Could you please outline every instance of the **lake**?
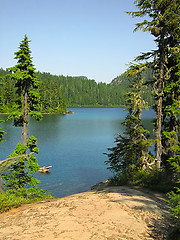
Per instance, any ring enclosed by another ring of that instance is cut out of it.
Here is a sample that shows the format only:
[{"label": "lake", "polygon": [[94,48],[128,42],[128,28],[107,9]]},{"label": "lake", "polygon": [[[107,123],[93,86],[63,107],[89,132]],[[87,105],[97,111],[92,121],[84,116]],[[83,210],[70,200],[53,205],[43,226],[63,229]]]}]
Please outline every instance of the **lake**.
[{"label": "lake", "polygon": [[[37,155],[39,166],[46,166],[51,165],[50,174],[35,173],[35,177],[41,181],[39,187],[49,191],[56,197],[61,197],[89,190],[91,186],[112,176],[112,174],[104,163],[107,158],[108,157],[102,153],[107,153],[107,148],[114,146],[114,139],[117,133],[123,133],[123,127],[121,124],[127,113],[124,109],[120,108],[70,108],[75,114],[62,115],[56,114],[44,115],[43,120],[39,122],[31,118],[29,122],[29,136],[34,135],[38,141],[39,154]],[[2,129],[8,133],[4,136],[6,141],[0,144],[0,159],[5,159],[13,150],[21,139],[21,128],[12,126],[12,120],[1,124]],[[143,122],[146,128],[150,130],[152,129],[152,118],[155,116],[153,110],[143,110]],[[0,120],[7,119],[6,115],[0,115]]]}]

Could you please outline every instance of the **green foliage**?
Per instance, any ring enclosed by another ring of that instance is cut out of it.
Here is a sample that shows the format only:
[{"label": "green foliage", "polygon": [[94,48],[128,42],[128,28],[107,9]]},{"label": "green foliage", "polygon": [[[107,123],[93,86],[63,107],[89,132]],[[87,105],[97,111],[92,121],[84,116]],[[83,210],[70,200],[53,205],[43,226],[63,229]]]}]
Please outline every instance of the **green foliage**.
[{"label": "green foliage", "polygon": [[[23,144],[18,143],[17,147],[14,152],[10,155],[10,159],[0,164],[0,174],[4,171],[6,171],[2,176],[5,181],[4,182],[5,187],[3,192],[0,193],[0,213],[7,211],[12,208],[21,206],[23,204],[30,203],[41,200],[53,198],[50,194],[42,189],[37,188],[37,183],[40,182],[31,175],[39,169],[36,158],[30,153],[38,153],[37,143],[37,139],[33,136],[27,140],[27,146],[21,145]],[[30,152],[29,156],[23,157],[25,155],[24,152],[28,149]],[[11,157],[15,157],[17,156],[21,156],[18,158],[11,159]]]},{"label": "green foliage", "polygon": [[0,71],[0,112],[2,112],[6,113],[10,112],[14,105],[17,98],[16,90],[15,89],[14,82],[8,74],[9,73],[1,68]]},{"label": "green foliage", "polygon": [[158,169],[155,167],[151,170],[146,170],[146,171],[142,169],[138,170],[133,176],[131,180],[131,183],[139,185],[143,187],[147,187],[148,188],[166,193],[172,190],[172,189],[175,185],[176,184],[172,182],[172,178],[167,172],[162,169]]},{"label": "green foliage", "polygon": [[32,112],[32,116],[35,116],[37,120],[41,119],[40,107],[39,102],[40,99],[38,87],[39,87],[39,81],[35,72],[35,68],[32,62],[31,52],[29,46],[29,41],[26,35],[25,35],[23,40],[21,42],[19,47],[19,51],[15,52],[15,59],[17,59],[17,64],[13,67],[9,68],[8,70],[10,74],[7,76],[10,77],[13,81],[14,79],[14,86],[16,90],[16,97],[14,106],[11,107],[15,110],[16,108],[15,113],[11,114],[10,118],[14,118],[14,125],[17,126],[23,126],[24,123],[28,121],[26,119],[29,112]]},{"label": "green foliage", "polygon": [[27,203],[27,200],[22,197],[24,196],[17,196],[16,194],[12,194],[7,192],[4,192],[0,194],[0,213],[10,210],[11,208],[18,207],[25,203]]},{"label": "green foliage", "polygon": [[[155,121],[156,152],[156,157],[158,165],[162,165],[168,169],[170,165],[166,163],[168,159],[173,157],[177,153],[170,147],[177,145],[178,133],[178,117],[179,113],[178,104],[180,90],[179,69],[180,50],[179,46],[180,32],[179,28],[180,22],[180,17],[179,0],[158,0],[156,1],[152,0],[146,1],[136,0],[135,3],[139,11],[133,12],[127,12],[134,17],[148,16],[148,20],[144,18],[143,22],[136,24],[135,31],[141,30],[150,32],[155,38],[155,42],[157,46],[157,49],[143,54],[136,58],[136,61],[146,61],[150,58],[152,61],[153,77],[152,81],[155,97],[156,123]],[[173,136],[174,140],[167,138],[165,132],[171,133],[175,131],[177,134]]]},{"label": "green foliage", "polygon": [[19,156],[21,156],[11,164],[11,160],[8,161],[4,164],[8,164],[10,163],[9,171],[8,171],[3,174],[2,175],[2,179],[3,177],[5,187],[12,190],[16,190],[30,186],[36,187],[39,182],[39,181],[32,176],[32,174],[38,171],[39,167],[36,157],[32,154],[29,154],[29,156],[25,155],[24,153],[29,150],[30,152],[31,153],[38,153],[37,142],[36,138],[32,136],[28,139],[27,146],[23,145],[19,143],[14,151],[9,157],[9,158]]},{"label": "green foliage", "polygon": [[[142,74],[143,83],[141,93],[142,91],[142,97],[147,104],[148,102],[148,106],[151,107],[154,105],[154,101],[152,84],[153,76],[152,70],[150,67],[146,67],[141,74]],[[126,96],[127,92],[131,91],[130,90],[130,82],[133,82],[134,76],[134,74],[129,74],[129,69],[128,71],[114,79],[112,81],[110,85],[116,86],[119,87],[120,85],[121,89],[121,93],[120,94],[124,95],[124,97]],[[124,98],[123,104],[126,105],[126,101],[125,103],[126,98]]]},{"label": "green foliage", "polygon": [[37,147],[37,139],[33,136],[32,136],[28,139],[27,144],[27,146],[30,151],[34,153],[38,154],[39,150]]},{"label": "green foliage", "polygon": [[116,173],[114,176],[109,179],[109,185],[117,186],[126,185],[129,183],[129,176],[127,174],[123,173]]},{"label": "green foliage", "polygon": [[111,153],[108,153],[108,160],[105,162],[110,170],[124,175],[130,178],[133,173],[144,166],[146,162],[151,160],[151,156],[148,152],[152,142],[148,138],[148,131],[146,131],[142,125],[141,120],[141,115],[142,109],[144,105],[144,102],[141,96],[142,86],[143,81],[142,76],[142,71],[144,70],[144,66],[142,70],[141,66],[132,66],[130,70],[129,69],[129,74],[134,75],[133,82],[131,78],[131,92],[128,93],[127,105],[128,107],[128,113],[126,117],[124,122],[122,123],[125,127],[124,136],[120,134],[115,139],[116,146],[108,149]]},{"label": "green foliage", "polygon": [[109,84],[102,83],[97,83],[93,80],[88,79],[84,77],[56,76],[52,75],[49,73],[38,73],[38,76],[41,81],[41,87],[40,85],[41,93],[41,99],[42,107],[46,112],[49,109],[56,111],[58,110],[59,102],[61,103],[61,97],[66,102],[67,106],[71,107],[86,106],[105,107],[110,106],[122,106],[124,103],[124,92],[122,92],[123,86],[116,86]]},{"label": "green foliage", "polygon": [[[0,143],[4,142],[3,141],[3,135],[7,133],[1,129],[3,128],[0,127]],[[4,121],[0,120],[0,124]]]},{"label": "green foliage", "polygon": [[52,199],[53,198],[50,194],[45,192],[44,190],[38,188],[34,188],[24,189],[25,188],[11,191],[4,191],[4,192],[0,194],[0,213],[10,210],[10,209],[18,207],[22,205],[23,204],[31,203],[37,201],[48,199]]},{"label": "green foliage", "polygon": [[167,172],[162,169],[160,169],[160,170],[155,167],[153,169],[149,170],[143,170],[142,168],[138,169],[135,170],[137,171],[131,172],[131,175],[127,174],[123,172],[119,173],[117,173],[111,178],[110,179],[110,184],[115,185],[126,185],[128,184],[133,185],[137,185],[143,187],[148,188],[152,190],[159,191],[165,193],[167,193],[173,189],[177,184],[173,182],[172,183],[172,178]]},{"label": "green foliage", "polygon": [[14,120],[13,125],[16,127],[22,127],[23,125],[23,119],[22,112],[17,110],[15,110],[10,113],[9,114],[7,120],[9,120],[13,119]]},{"label": "green foliage", "polygon": [[[180,110],[179,106],[180,86],[180,28],[180,15],[179,0],[156,0],[158,1],[150,0],[136,0],[135,3],[139,11],[133,12],[127,12],[134,17],[148,16],[148,20],[144,19],[142,23],[137,23],[135,30],[141,30],[150,32],[155,38],[155,42],[157,46],[157,49],[141,55],[135,59],[138,61],[146,61],[152,57],[153,81],[152,80],[155,98],[156,122],[155,121],[156,153],[156,157],[158,170],[148,172],[138,171],[137,179],[140,179],[140,183],[147,185],[159,187],[159,185],[167,190],[167,185],[172,190],[174,182],[176,185],[179,179],[180,167],[180,156],[179,133],[179,118]],[[178,231],[180,231],[180,189],[178,188],[176,192],[171,192],[169,195],[169,199],[170,209],[175,222],[177,222],[178,227]],[[170,239],[175,239],[174,237]]]},{"label": "green foliage", "polygon": [[[37,143],[37,139],[33,136],[28,139],[27,140],[28,132],[27,128],[28,124],[28,117],[29,113],[33,116],[38,120],[40,120],[42,116],[40,111],[40,107],[39,103],[40,99],[39,90],[39,81],[35,72],[35,69],[32,63],[31,52],[29,48],[29,41],[26,35],[20,44],[19,49],[15,54],[15,59],[17,59],[17,64],[13,67],[7,70],[11,73],[7,77],[13,80],[12,84],[15,89],[15,95],[14,101],[11,107],[11,114],[9,115],[9,119],[14,119],[14,126],[22,126],[23,129],[22,134],[22,140],[23,144],[18,143],[16,148],[12,154],[6,159],[1,162],[0,169],[0,173],[3,172],[2,177],[4,181],[4,191],[1,196],[2,198],[0,208],[2,212],[12,207],[22,205],[20,204],[25,203],[39,199],[41,199],[46,196],[45,191],[36,187],[39,182],[34,176],[33,178],[33,173],[37,172],[39,168],[36,157],[33,155],[38,153]],[[0,99],[2,102],[2,94],[1,92]],[[0,191],[2,191],[2,186],[0,186]],[[0,106],[3,107],[3,102]],[[6,85],[3,81],[2,84]]]},{"label": "green foliage", "polygon": [[173,191],[169,193],[168,192],[169,200],[170,207],[169,207],[171,211],[173,216],[174,216],[174,220],[175,218],[177,222],[178,221],[180,225],[180,189],[178,188],[176,188],[176,192]]},{"label": "green foliage", "polygon": [[[126,73],[114,79],[110,84],[102,83],[103,82],[97,83],[93,80],[88,79],[84,77],[56,76],[49,73],[42,73],[38,72],[37,76],[39,80],[39,91],[40,111],[44,113],[66,113],[67,111],[66,106],[73,107],[83,106],[86,107],[118,107],[126,105],[126,94],[129,90],[129,78],[134,78]],[[8,91],[9,97],[7,102],[5,94],[5,87],[7,83],[5,79],[7,72],[0,68],[0,76],[2,76],[1,83],[2,81],[2,102],[0,98],[0,112],[10,112],[14,111],[13,108],[17,110],[20,103],[18,96],[15,90],[15,82],[9,77],[9,81],[10,81]],[[142,88],[143,99],[148,102],[149,106],[153,105],[152,89],[151,85],[144,84]],[[152,76],[152,70],[148,69],[143,72],[144,78],[146,83],[151,82]],[[31,109],[29,114],[34,116],[39,110],[36,111]],[[35,96],[37,91],[31,91]],[[35,107],[36,103],[34,102],[33,106]],[[31,101],[34,100],[32,96]],[[13,91],[12,93],[9,88]],[[1,90],[0,95],[1,97]]]}]

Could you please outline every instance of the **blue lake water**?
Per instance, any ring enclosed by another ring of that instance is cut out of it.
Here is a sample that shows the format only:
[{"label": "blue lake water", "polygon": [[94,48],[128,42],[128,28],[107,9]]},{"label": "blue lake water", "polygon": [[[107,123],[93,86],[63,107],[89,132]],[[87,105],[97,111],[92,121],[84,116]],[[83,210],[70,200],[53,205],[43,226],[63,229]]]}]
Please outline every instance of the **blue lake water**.
[{"label": "blue lake water", "polygon": [[[49,174],[45,175],[38,173],[34,176],[42,182],[38,186],[49,191],[56,197],[61,197],[84,191],[89,190],[91,186],[99,182],[112,176],[104,162],[108,157],[102,153],[107,152],[107,148],[114,146],[114,139],[117,133],[123,133],[123,128],[121,124],[127,113],[124,109],[120,108],[70,108],[75,114],[65,115],[60,115],[56,114],[50,115],[44,115],[43,120],[38,122],[33,119],[30,119],[29,124],[29,136],[34,135],[38,140],[39,154],[37,155],[39,166],[45,166],[52,165],[52,167]],[[1,127],[8,133],[5,136],[6,141],[0,144],[0,159],[5,159],[13,150],[21,139],[21,133],[22,129],[12,126],[12,121],[1,123]],[[145,126],[150,130],[152,129],[152,119],[154,116],[154,112],[150,110],[148,111],[143,111],[143,121]],[[1,120],[6,119],[6,115],[0,115]]]}]

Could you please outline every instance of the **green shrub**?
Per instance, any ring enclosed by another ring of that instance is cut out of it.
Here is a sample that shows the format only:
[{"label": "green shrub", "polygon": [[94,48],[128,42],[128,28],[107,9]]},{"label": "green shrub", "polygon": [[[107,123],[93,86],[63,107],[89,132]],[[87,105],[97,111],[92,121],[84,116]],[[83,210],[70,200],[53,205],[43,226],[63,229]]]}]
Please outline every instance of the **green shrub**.
[{"label": "green shrub", "polygon": [[169,235],[169,237],[168,239],[180,240],[180,188],[175,188],[175,191],[171,191],[168,195],[169,201],[168,199],[169,209],[171,213],[171,217],[170,218],[172,222],[174,227],[173,228]]},{"label": "green shrub", "polygon": [[172,182],[172,178],[170,174],[169,176],[163,169],[159,170],[155,168],[153,170],[149,171],[142,170],[135,171],[130,174],[121,173],[117,174],[113,177],[110,180],[110,184],[115,185],[122,185],[129,184],[138,185],[144,187],[150,188],[150,189],[159,191],[167,193],[167,192],[172,191],[172,190],[175,186],[175,183]]},{"label": "green shrub", "polygon": [[113,177],[109,179],[109,184],[115,186],[124,185],[128,183],[128,178],[126,174],[122,173],[118,174],[117,174],[113,176]]},{"label": "green shrub", "polygon": [[176,191],[175,192],[173,191],[169,193],[168,194],[169,199],[168,204],[169,202],[169,208],[172,214],[172,218],[174,222],[178,223],[179,227],[180,230],[180,188],[176,188]]},{"label": "green shrub", "polygon": [[132,176],[131,183],[141,185],[139,186],[147,187],[153,190],[156,190],[167,193],[167,192],[172,191],[172,190],[175,185],[172,181],[172,179],[171,175],[169,175],[162,169],[159,170],[155,168],[154,169],[150,171],[140,170],[138,171]]},{"label": "green shrub", "polygon": [[0,213],[4,212],[12,208],[17,207],[24,203],[26,203],[27,200],[22,197],[18,197],[14,194],[11,194],[7,192],[4,192],[0,194]]},{"label": "green shrub", "polygon": [[26,189],[20,188],[22,189],[15,190],[5,191],[2,193],[0,193],[0,213],[10,210],[10,209],[18,207],[22,205],[23,204],[31,203],[33,202],[51,198],[54,198],[49,194],[44,191],[44,190],[36,188],[32,188]]}]

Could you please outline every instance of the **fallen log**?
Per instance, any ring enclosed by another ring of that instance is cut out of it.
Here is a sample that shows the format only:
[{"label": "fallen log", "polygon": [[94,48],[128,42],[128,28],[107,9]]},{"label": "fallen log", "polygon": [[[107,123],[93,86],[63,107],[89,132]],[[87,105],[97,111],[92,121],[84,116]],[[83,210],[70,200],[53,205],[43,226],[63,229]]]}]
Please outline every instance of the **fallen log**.
[{"label": "fallen log", "polygon": [[45,166],[41,167],[38,171],[38,172],[43,173],[49,173],[49,169],[53,166],[48,166],[46,167]]}]

